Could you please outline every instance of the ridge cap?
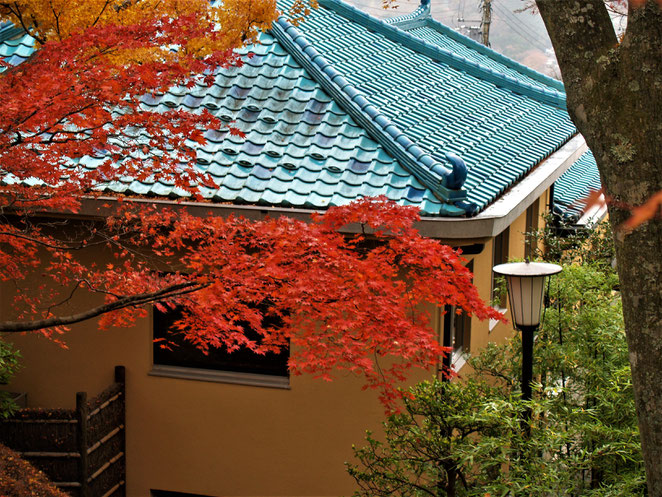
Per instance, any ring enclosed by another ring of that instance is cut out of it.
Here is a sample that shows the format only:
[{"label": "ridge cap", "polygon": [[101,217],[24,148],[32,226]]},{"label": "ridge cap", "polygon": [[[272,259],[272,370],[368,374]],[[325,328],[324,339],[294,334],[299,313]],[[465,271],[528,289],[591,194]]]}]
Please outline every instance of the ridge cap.
[{"label": "ridge cap", "polygon": [[413,12],[399,16],[392,17],[384,20],[385,23],[391,25],[406,24],[411,22],[415,22],[420,20],[424,20],[430,18],[431,12],[431,4],[430,0],[421,0],[421,2],[417,8]]},{"label": "ridge cap", "polygon": [[407,170],[439,199],[446,203],[446,215],[454,216],[472,214],[475,206],[465,202],[467,192],[462,189],[467,171],[463,160],[457,156],[447,157],[450,167],[436,161],[418,145],[408,137],[389,119],[384,115],[330,63],[322,56],[297,28],[290,23],[286,17],[282,16],[272,25],[271,31],[275,37],[283,46],[357,123]]},{"label": "ridge cap", "polygon": [[355,22],[367,29],[375,31],[388,39],[425,56],[448,65],[458,70],[463,71],[476,77],[492,83],[497,86],[545,104],[566,110],[566,94],[554,88],[541,88],[473,61],[421,39],[408,32],[374,17],[340,0],[319,0],[320,5],[333,11],[351,22]]},{"label": "ridge cap", "polygon": [[448,36],[465,45],[503,64],[516,71],[534,79],[561,92],[565,93],[563,82],[533,69],[495,50],[480,43],[453,29],[432,17],[428,17],[425,22],[434,30]]}]

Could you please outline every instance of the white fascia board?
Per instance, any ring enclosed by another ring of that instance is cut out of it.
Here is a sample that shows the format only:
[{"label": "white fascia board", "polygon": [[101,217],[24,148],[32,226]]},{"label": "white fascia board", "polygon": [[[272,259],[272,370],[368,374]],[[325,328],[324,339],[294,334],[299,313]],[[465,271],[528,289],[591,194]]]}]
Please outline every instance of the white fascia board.
[{"label": "white fascia board", "polygon": [[598,200],[596,205],[593,206],[585,212],[583,214],[581,218],[577,221],[576,225],[581,226],[589,226],[598,223],[604,219],[607,215],[608,211],[606,200],[604,194],[601,194]]},{"label": "white fascia board", "polygon": [[516,219],[558,179],[567,169],[571,167],[588,148],[583,137],[578,134],[571,139],[557,151],[540,163],[521,180],[508,190],[492,204],[476,216],[472,218],[427,218],[423,219],[419,228],[424,235],[439,238],[477,238],[494,237],[507,228]]}]

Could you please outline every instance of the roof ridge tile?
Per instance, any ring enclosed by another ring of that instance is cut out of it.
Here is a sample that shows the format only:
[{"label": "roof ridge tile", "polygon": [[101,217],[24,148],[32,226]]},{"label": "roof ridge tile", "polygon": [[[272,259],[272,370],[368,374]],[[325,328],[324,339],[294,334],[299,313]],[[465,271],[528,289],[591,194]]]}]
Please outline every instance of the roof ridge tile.
[{"label": "roof ridge tile", "polygon": [[463,171],[454,164],[452,170],[437,162],[410,139],[392,122],[373,105],[336,69],[318,52],[299,30],[284,17],[280,17],[272,27],[272,33],[290,53],[344,109],[390,153],[420,181],[442,200],[449,203],[443,210],[445,215],[458,216],[467,214],[467,209],[455,207],[451,204],[466,199],[466,192],[461,189]]},{"label": "roof ridge tile", "polygon": [[564,86],[562,81],[557,80],[528,67],[466,36],[459,32],[454,30],[429,16],[426,20],[426,25],[434,30],[455,40],[465,45],[518,72],[555,89],[564,93]]},{"label": "roof ridge tile", "polygon": [[431,9],[431,4],[430,0],[421,0],[420,4],[413,12],[399,16],[398,16],[383,20],[386,24],[395,25],[404,29],[415,27],[420,21],[430,17]]},{"label": "roof ridge tile", "polygon": [[566,96],[564,92],[554,89],[539,88],[531,84],[519,80],[461,56],[419,38],[411,34],[372,16],[340,0],[319,0],[320,5],[333,11],[341,16],[381,35],[414,51],[440,62],[511,91],[531,98],[540,102],[565,110],[566,106]]}]

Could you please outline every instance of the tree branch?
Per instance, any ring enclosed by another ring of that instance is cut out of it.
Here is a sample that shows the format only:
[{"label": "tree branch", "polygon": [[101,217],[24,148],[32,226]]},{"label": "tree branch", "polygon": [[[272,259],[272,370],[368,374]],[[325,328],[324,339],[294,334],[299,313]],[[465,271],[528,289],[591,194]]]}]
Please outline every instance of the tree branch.
[{"label": "tree branch", "polygon": [[18,332],[33,331],[58,326],[64,326],[73,324],[111,312],[130,307],[135,307],[154,302],[168,298],[177,297],[195,292],[207,286],[196,282],[187,282],[174,285],[152,292],[148,292],[140,294],[122,297],[115,301],[89,309],[80,313],[67,316],[53,317],[41,320],[27,321],[9,321],[0,323],[0,332],[9,332],[13,333]]}]

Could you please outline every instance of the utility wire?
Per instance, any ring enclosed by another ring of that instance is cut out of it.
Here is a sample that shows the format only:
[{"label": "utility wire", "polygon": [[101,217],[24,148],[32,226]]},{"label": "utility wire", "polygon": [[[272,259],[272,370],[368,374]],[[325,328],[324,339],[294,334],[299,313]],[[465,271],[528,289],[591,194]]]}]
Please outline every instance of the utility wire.
[{"label": "utility wire", "polygon": [[539,39],[540,35],[519,19],[514,16],[509,10],[504,8],[499,4],[495,4],[496,9],[500,14],[504,21],[510,21],[510,26],[513,27],[514,26],[532,39],[537,40]]},{"label": "utility wire", "polygon": [[501,16],[502,20],[512,28],[515,32],[528,41],[533,43],[540,48],[544,47],[544,43],[540,40],[540,33],[536,33],[533,29],[528,26],[519,19],[514,16],[515,15],[497,3],[492,4]]},{"label": "utility wire", "polygon": [[498,3],[495,3],[494,5],[496,9],[500,14],[503,18],[508,20],[529,36],[534,39],[538,39],[540,36],[540,34],[536,32],[529,26],[518,18],[510,11],[502,6]]},{"label": "utility wire", "polygon": [[502,15],[501,20],[511,28],[515,34],[519,35],[523,39],[534,45],[538,48],[544,51],[548,48],[540,38],[540,35],[535,33],[527,28],[523,27],[526,26],[517,18],[508,16],[508,11],[499,7],[496,10]]}]

